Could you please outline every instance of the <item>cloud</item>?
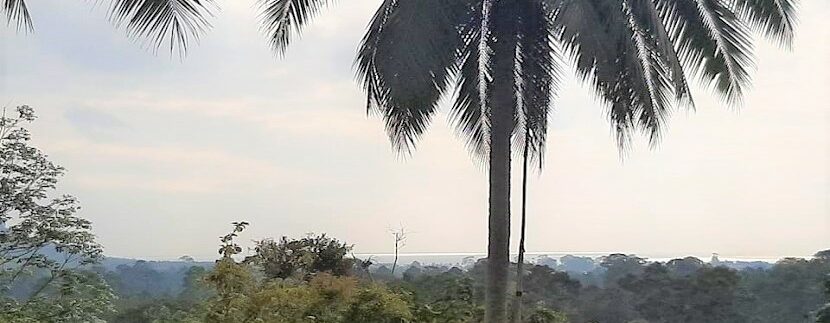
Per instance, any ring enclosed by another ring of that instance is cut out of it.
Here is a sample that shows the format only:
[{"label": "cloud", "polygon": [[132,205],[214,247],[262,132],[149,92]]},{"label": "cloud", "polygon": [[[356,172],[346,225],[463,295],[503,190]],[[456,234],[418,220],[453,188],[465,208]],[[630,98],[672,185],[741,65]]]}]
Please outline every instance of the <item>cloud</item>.
[{"label": "cloud", "polygon": [[110,144],[79,140],[66,140],[57,142],[50,147],[50,152],[55,154],[80,156],[91,170],[83,176],[72,176],[71,180],[84,188],[99,189],[130,189],[147,190],[168,193],[216,193],[243,188],[255,183],[278,183],[282,185],[314,185],[318,178],[295,169],[285,170],[270,162],[236,155],[223,151],[192,147],[170,146],[140,146],[120,144]]},{"label": "cloud", "polygon": [[99,109],[81,107],[79,108],[70,108],[65,111],[64,118],[78,131],[88,136],[101,138],[101,136],[114,134],[120,132],[128,131],[131,128],[123,121],[111,114]]},{"label": "cloud", "polygon": [[[356,139],[377,136],[377,127],[367,128],[366,123],[367,116],[357,109],[350,109],[339,106],[335,103],[337,97],[349,97],[337,86],[323,86],[313,91],[314,96],[302,101],[288,96],[273,100],[266,98],[232,97],[214,100],[194,98],[182,96],[159,96],[140,91],[116,94],[103,99],[91,99],[83,102],[87,105],[93,107],[99,111],[103,109],[118,110],[125,114],[150,112],[165,115],[169,118],[183,117],[192,118],[207,118],[241,124],[261,130],[275,132],[288,136],[303,137],[348,137]],[[87,123],[91,121],[103,121],[99,115],[84,115],[76,117],[75,123]]]}]

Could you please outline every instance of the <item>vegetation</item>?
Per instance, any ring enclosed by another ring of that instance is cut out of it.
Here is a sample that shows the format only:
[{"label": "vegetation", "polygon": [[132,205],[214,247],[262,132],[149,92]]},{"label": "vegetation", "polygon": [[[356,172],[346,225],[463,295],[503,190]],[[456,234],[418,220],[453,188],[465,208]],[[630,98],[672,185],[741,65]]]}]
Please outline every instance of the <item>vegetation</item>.
[{"label": "vegetation", "polygon": [[828,277],[825,283],[825,293],[827,297],[828,303],[823,306],[822,308],[817,311],[816,316],[816,323],[830,323],[830,274],[828,274]]},{"label": "vegetation", "polygon": [[[243,249],[232,240],[246,225],[239,223],[233,233],[223,237],[222,256],[209,271],[191,270],[187,272],[209,273],[194,280],[193,274],[184,279],[185,289],[174,299],[150,298],[144,304],[130,308],[119,308],[119,312],[131,314],[114,317],[113,322],[133,322],[141,314],[141,322],[240,322],[245,320],[264,322],[478,322],[482,320],[486,259],[467,269],[409,264],[402,279],[390,276],[361,274],[359,262],[352,261],[354,271],[334,273],[337,267],[313,267],[313,261],[295,267],[295,274],[284,277],[268,276],[261,262],[247,261],[261,256],[258,251],[240,262],[233,259]],[[816,310],[825,302],[823,286],[830,271],[830,260],[818,257],[810,260],[784,259],[768,269],[747,268],[740,271],[711,265],[692,257],[677,259],[664,263],[653,263],[632,255],[614,254],[597,260],[591,274],[602,278],[585,284],[571,277],[581,275],[579,266],[562,265],[554,267],[527,264],[523,322],[604,322],[612,323],[711,322],[758,323],[819,321],[823,317]],[[280,239],[277,248],[300,245],[317,239]],[[193,302],[193,284],[211,290]],[[282,262],[297,263],[290,258],[270,258],[274,267],[284,267]],[[336,252],[331,259],[333,264],[346,261],[345,252]],[[348,249],[347,244],[326,237],[326,244]]]},{"label": "vegetation", "polygon": [[[106,267],[88,221],[75,215],[79,208],[75,199],[68,195],[54,196],[55,186],[65,170],[49,161],[44,153],[30,145],[30,135],[24,126],[36,118],[30,106],[19,106],[13,115],[0,118],[0,199],[2,231],[0,235],[1,322],[390,322],[453,323],[482,322],[485,318],[488,258],[468,268],[413,265],[400,266],[404,274],[400,278],[384,266],[349,256],[352,246],[323,234],[298,238],[262,239],[254,242],[251,254],[242,258],[245,248],[236,242],[249,223],[233,223],[233,230],[220,238],[219,259],[212,263],[198,263],[188,256],[169,269],[146,260]],[[715,322],[738,323],[827,322],[830,317],[830,250],[818,252],[812,259],[785,258],[767,269],[749,266],[738,270],[726,266],[738,267],[715,258],[708,264],[692,256],[661,263],[626,254],[613,254],[597,259],[568,256],[559,259],[541,258],[537,264],[525,264],[517,274],[525,276],[520,321],[538,323],[694,323]]]},{"label": "vegetation", "polygon": [[82,267],[97,262],[102,254],[101,246],[96,243],[92,234],[90,222],[75,215],[79,208],[78,202],[72,195],[54,195],[55,186],[64,172],[63,168],[52,163],[43,152],[30,145],[30,134],[24,126],[36,119],[33,109],[26,105],[17,107],[15,112],[4,110],[0,122],[0,200],[0,322],[70,322],[93,321],[112,310],[111,302],[114,296],[98,274],[83,270]]},{"label": "vegetation", "polygon": [[[738,103],[749,80],[748,70],[752,64],[751,31],[757,32],[786,47],[794,36],[795,0],[766,1],[674,0],[550,0],[383,1],[369,25],[357,56],[358,77],[367,95],[368,109],[381,115],[394,148],[409,152],[429,124],[443,95],[455,89],[458,93],[453,109],[459,131],[477,156],[487,160],[489,175],[489,241],[488,245],[487,322],[502,322],[507,319],[506,302],[509,258],[511,139],[528,137],[527,148],[541,160],[547,128],[547,116],[565,61],[574,67],[578,77],[590,85],[607,108],[607,115],[621,148],[626,146],[634,132],[644,131],[652,144],[658,141],[672,106],[693,107],[687,75],[692,75],[711,85],[727,103]],[[167,42],[171,50],[184,50],[189,42],[210,26],[212,0],[112,0],[113,20],[132,34],[149,40],[158,47]],[[265,0],[261,6],[263,23],[274,49],[282,53],[292,40],[329,1]],[[7,20],[30,30],[33,24],[24,0],[7,0],[1,8]],[[558,49],[562,49],[564,60],[560,60]]]},{"label": "vegetation", "polygon": [[[823,290],[830,264],[826,259],[799,260],[795,267],[792,260],[783,260],[766,269],[749,268],[738,270],[709,264],[694,258],[677,259],[664,263],[643,261],[635,256],[617,254],[598,260],[591,274],[601,278],[592,283],[583,283],[574,278],[583,274],[561,265],[555,267],[527,264],[522,322],[619,323],[718,322],[741,323],[819,322],[826,317],[819,312],[827,301]],[[336,275],[326,271],[284,278],[266,278],[260,266],[223,257],[197,283],[211,291],[194,302],[188,286],[176,296],[147,298],[141,304],[119,304],[119,315],[108,319],[112,322],[169,322],[162,319],[180,322],[185,318],[194,322],[235,322],[246,318],[271,322],[479,322],[483,319],[486,259],[468,268],[440,266],[402,265],[406,269],[402,279],[374,273],[370,278],[356,269],[347,275]],[[182,286],[191,285],[192,278],[183,279]],[[380,266],[373,265],[373,272],[378,273]]]}]

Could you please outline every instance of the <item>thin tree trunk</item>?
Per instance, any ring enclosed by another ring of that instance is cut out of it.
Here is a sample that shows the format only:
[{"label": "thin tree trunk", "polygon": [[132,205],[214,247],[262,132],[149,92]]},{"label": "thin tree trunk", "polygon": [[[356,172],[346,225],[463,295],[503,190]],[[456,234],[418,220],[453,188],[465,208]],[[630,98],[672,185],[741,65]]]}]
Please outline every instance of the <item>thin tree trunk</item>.
[{"label": "thin tree trunk", "polygon": [[513,302],[511,322],[516,323],[522,323],[522,308],[523,286],[524,263],[525,245],[526,217],[527,185],[528,154],[529,136],[529,129],[525,129],[525,139],[523,155],[522,184],[521,224],[520,225],[520,237],[517,264],[516,285],[516,294]]},{"label": "thin tree trunk", "polygon": [[395,272],[398,260],[398,248],[399,250],[397,238],[396,236],[395,248],[395,252],[392,270],[391,271],[393,278]]}]

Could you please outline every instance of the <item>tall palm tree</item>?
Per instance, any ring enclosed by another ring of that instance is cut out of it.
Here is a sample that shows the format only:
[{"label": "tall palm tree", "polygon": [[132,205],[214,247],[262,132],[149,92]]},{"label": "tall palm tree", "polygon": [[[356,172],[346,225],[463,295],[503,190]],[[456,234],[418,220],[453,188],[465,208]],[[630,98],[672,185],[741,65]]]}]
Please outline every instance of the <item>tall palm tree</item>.
[{"label": "tall palm tree", "polygon": [[[625,150],[634,132],[643,131],[653,145],[658,142],[672,107],[694,108],[687,82],[689,74],[707,84],[728,104],[738,104],[750,78],[752,33],[760,34],[785,47],[791,45],[795,21],[795,0],[380,0],[380,4],[358,49],[357,74],[367,97],[367,109],[381,116],[393,146],[400,151],[410,152],[436,112],[440,98],[450,92],[456,93],[451,115],[472,153],[487,160],[489,181],[488,260],[485,322],[505,322],[509,263],[511,151],[515,148],[511,141],[529,134],[527,149],[541,162],[545,143],[547,115],[558,76],[569,63],[581,80],[590,85],[603,103],[620,149]],[[110,0],[113,20],[130,34],[180,52],[210,26],[212,0]],[[275,51],[282,53],[319,11],[328,5],[329,0],[260,0],[264,28]],[[2,13],[20,28],[31,29],[33,24],[24,0],[0,0]],[[559,60],[552,54],[561,47],[564,59]]]}]

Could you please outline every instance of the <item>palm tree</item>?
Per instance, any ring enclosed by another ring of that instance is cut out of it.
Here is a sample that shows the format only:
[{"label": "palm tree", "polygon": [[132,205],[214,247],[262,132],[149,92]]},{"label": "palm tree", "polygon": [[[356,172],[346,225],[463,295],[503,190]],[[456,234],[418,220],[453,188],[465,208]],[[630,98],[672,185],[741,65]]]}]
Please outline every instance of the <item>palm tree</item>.
[{"label": "palm tree", "polygon": [[[707,84],[728,104],[738,104],[750,79],[752,32],[763,35],[786,48],[791,44],[795,21],[795,0],[382,0],[360,45],[357,57],[357,75],[367,95],[367,109],[381,116],[394,149],[410,153],[437,110],[439,99],[451,91],[456,95],[450,113],[473,155],[487,159],[489,181],[488,258],[485,322],[505,322],[509,263],[511,151],[515,148],[511,140],[528,137],[527,150],[541,162],[545,144],[547,116],[559,73],[570,63],[581,80],[590,85],[604,104],[620,150],[625,150],[634,132],[641,131],[656,145],[673,107],[694,108],[688,85],[688,74]],[[151,41],[157,48],[167,43],[170,49],[182,51],[210,25],[212,0],[111,0],[113,21],[134,36]],[[281,53],[322,8],[328,5],[329,0],[260,0],[264,27],[275,51]],[[33,25],[24,0],[0,0],[7,20],[29,30]],[[558,47],[563,53],[561,61],[554,54]]]}]

